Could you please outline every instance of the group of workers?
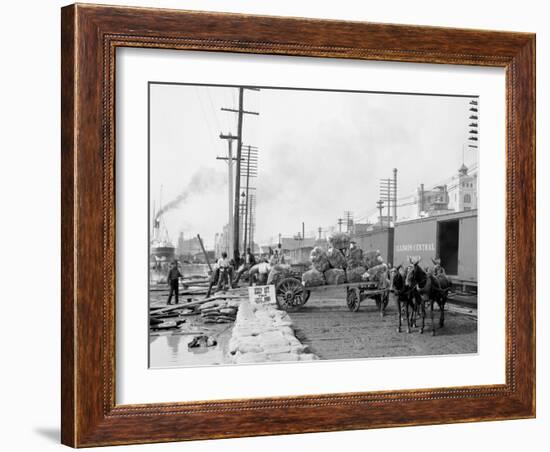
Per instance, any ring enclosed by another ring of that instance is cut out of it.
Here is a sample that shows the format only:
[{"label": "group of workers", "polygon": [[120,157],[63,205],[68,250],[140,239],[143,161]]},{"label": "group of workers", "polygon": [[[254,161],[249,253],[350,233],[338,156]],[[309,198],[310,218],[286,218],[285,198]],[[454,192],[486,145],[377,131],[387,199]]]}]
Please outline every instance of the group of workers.
[{"label": "group of workers", "polygon": [[237,259],[229,259],[227,253],[223,251],[220,258],[215,265],[210,278],[210,282],[206,297],[210,297],[214,285],[216,285],[216,291],[220,291],[225,284],[228,287],[235,287],[244,273],[248,271],[249,286],[251,286],[255,283],[263,286],[267,281],[268,275],[273,265],[284,263],[284,257],[281,245],[279,243],[276,249],[270,251],[267,257],[261,257],[258,261],[249,247],[246,252],[243,258]]},{"label": "group of workers", "polygon": [[[247,248],[245,256],[237,259],[229,259],[226,252],[222,252],[221,256],[213,267],[210,277],[209,286],[206,294],[206,298],[210,297],[214,285],[216,285],[216,291],[220,291],[224,285],[235,288],[243,274],[248,271],[249,285],[251,286],[255,283],[261,285],[266,284],[270,270],[275,264],[284,264],[284,256],[280,242],[275,250],[270,249],[268,255],[260,258],[258,261],[250,248]],[[178,266],[178,261],[173,261],[170,266],[167,278],[167,282],[170,288],[167,304],[172,304],[172,299],[174,296],[175,304],[179,304],[179,279],[183,277]]]}]

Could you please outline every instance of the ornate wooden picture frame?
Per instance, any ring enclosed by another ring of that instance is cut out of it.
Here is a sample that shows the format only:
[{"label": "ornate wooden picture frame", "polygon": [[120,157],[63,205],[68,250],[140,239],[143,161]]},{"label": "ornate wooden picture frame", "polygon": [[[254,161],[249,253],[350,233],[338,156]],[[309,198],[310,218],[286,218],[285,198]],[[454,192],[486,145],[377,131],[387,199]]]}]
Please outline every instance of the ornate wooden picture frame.
[{"label": "ornate wooden picture frame", "polygon": [[[188,440],[492,420],[528,418],[535,416],[535,38],[534,34],[443,28],[135,8],[77,5],[62,8],[62,373],[62,443],[76,447]],[[310,396],[133,405],[115,404],[115,104],[115,50],[122,47],[224,52],[501,67],[506,71],[506,382],[500,385],[332,394]]]}]

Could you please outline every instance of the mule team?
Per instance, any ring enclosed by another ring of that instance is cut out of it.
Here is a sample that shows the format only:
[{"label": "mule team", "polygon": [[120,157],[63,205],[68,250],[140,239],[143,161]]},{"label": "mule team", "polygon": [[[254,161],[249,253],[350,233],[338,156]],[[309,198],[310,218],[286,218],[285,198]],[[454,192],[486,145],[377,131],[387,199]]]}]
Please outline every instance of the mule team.
[{"label": "mule team", "polygon": [[406,267],[400,265],[390,270],[391,287],[396,297],[399,321],[397,332],[401,332],[402,327],[403,313],[407,324],[407,332],[410,333],[412,327],[416,327],[417,319],[420,315],[421,321],[420,333],[424,332],[426,312],[425,302],[429,302],[431,318],[432,335],[435,335],[434,312],[434,304],[438,304],[440,311],[439,327],[444,327],[444,311],[450,288],[450,282],[439,260],[433,260],[434,267],[430,269],[423,269],[420,265],[420,259],[409,258],[410,265]]}]

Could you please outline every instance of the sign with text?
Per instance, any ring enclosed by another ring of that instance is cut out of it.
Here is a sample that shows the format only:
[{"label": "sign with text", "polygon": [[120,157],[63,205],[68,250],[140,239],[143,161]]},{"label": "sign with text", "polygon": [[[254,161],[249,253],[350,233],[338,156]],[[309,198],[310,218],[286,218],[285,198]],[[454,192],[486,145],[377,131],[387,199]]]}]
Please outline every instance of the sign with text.
[{"label": "sign with text", "polygon": [[254,304],[276,304],[275,285],[265,285],[263,286],[255,286],[249,287],[249,301]]}]

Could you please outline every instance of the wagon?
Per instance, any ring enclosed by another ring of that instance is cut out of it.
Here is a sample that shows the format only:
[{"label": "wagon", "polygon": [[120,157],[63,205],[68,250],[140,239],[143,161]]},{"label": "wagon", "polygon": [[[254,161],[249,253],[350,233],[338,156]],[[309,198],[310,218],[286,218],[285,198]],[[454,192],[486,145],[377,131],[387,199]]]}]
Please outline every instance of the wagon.
[{"label": "wagon", "polygon": [[300,279],[295,276],[287,276],[276,283],[276,299],[278,307],[283,310],[290,312],[298,311],[309,299],[312,293],[319,293],[330,289],[337,288],[345,289],[347,306],[350,311],[355,312],[359,311],[361,302],[367,299],[373,299],[376,303],[381,315],[383,315],[389,300],[389,294],[390,290],[389,285],[386,280],[382,278],[375,281],[366,281],[333,285],[325,285],[305,287]]}]

